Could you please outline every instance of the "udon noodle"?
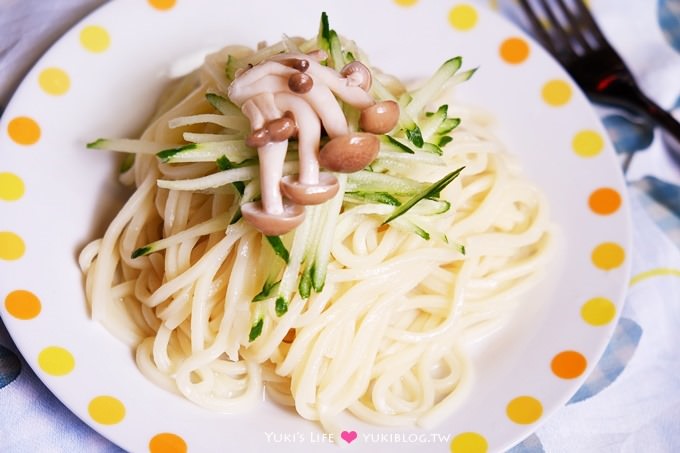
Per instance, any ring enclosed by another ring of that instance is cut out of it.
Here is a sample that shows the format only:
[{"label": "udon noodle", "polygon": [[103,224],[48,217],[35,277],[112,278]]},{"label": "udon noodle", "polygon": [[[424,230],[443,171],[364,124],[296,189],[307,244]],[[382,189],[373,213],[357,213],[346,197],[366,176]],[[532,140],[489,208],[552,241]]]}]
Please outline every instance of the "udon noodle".
[{"label": "udon noodle", "polygon": [[[305,299],[296,288],[282,314],[272,298],[254,302],[274,260],[279,259],[264,236],[242,220],[233,222],[240,198],[257,197],[257,175],[249,176],[242,196],[229,184],[198,190],[176,190],[159,187],[159,182],[199,178],[219,172],[214,161],[167,163],[152,154],[174,145],[220,141],[244,127],[244,117],[221,115],[206,100],[205,93],[227,93],[228,84],[223,71],[229,55],[250,59],[254,51],[239,47],[229,47],[207,57],[203,66],[167,88],[157,111],[138,141],[117,141],[120,148],[136,153],[133,165],[121,175],[122,181],[134,187],[134,192],[100,238],[89,244],[81,253],[80,264],[86,276],[86,292],[93,318],[136,349],[137,366],[149,380],[208,409],[229,412],[243,411],[261,401],[263,386],[271,401],[294,408],[305,419],[318,421],[328,430],[336,429],[335,418],[344,411],[373,424],[434,426],[451,412],[470,381],[467,345],[491,333],[511,318],[527,289],[535,284],[549,256],[551,237],[548,208],[543,194],[522,176],[519,166],[491,131],[491,118],[480,110],[455,103],[452,92],[443,92],[429,107],[448,104],[448,114],[462,120],[450,134],[453,139],[442,147],[444,166],[408,164],[408,177],[430,183],[453,169],[464,166],[464,172],[441,192],[441,198],[450,202],[451,209],[437,216],[421,216],[426,227],[444,234],[445,240],[430,239],[382,221],[395,207],[378,203],[350,203],[340,194],[327,203],[338,205],[325,285]],[[317,210],[309,208],[303,225],[282,239],[292,256],[298,256],[319,217]],[[376,79],[396,97],[406,89],[398,80],[375,71]],[[262,319],[259,335],[251,341],[255,313]],[[284,172],[295,173],[295,161],[287,163]],[[268,48],[282,50],[288,40]]]}]

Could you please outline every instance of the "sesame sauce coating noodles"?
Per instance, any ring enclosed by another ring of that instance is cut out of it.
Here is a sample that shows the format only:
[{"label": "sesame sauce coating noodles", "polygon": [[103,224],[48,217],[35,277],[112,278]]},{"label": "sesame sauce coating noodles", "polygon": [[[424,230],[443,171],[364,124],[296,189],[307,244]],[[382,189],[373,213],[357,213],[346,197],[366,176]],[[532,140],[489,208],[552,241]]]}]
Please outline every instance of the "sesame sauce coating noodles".
[{"label": "sesame sauce coating noodles", "polygon": [[[291,38],[253,50],[233,45],[208,56],[201,67],[174,83],[164,93],[155,114],[139,139],[100,139],[87,146],[126,153],[119,179],[135,190],[101,238],[92,242],[80,254],[80,265],[86,276],[86,294],[93,318],[136,349],[137,367],[153,382],[213,411],[242,412],[261,401],[263,386],[269,399],[294,408],[301,417],[320,422],[326,431],[338,431],[337,416],[346,410],[369,423],[392,426],[414,424],[431,428],[453,411],[472,378],[465,347],[507,322],[548,261],[552,236],[547,203],[540,191],[521,176],[519,168],[490,130],[488,115],[453,102],[454,87],[469,78],[475,70],[459,71],[461,58],[451,58],[414,90],[371,66],[359,47],[328,29],[325,15],[318,35],[311,39]],[[264,178],[302,174],[302,167],[322,162],[318,186],[338,185],[325,201],[305,204]],[[359,135],[375,150],[368,165],[357,171],[327,170],[323,153],[351,153]],[[397,108],[398,123],[387,132],[366,132],[363,110],[389,101]],[[253,206],[278,228],[289,207],[294,205],[297,224],[273,235],[245,216],[245,205]],[[338,131],[312,97],[322,91],[302,91],[310,85],[327,90],[345,121]],[[285,137],[255,141],[276,129],[271,121],[288,118],[296,129]],[[316,152],[305,152],[309,128],[302,118],[310,112],[317,118]],[[354,61],[362,62],[372,79],[368,88],[346,66]],[[255,110],[233,93],[246,76],[256,81],[246,87]],[[280,156],[277,162],[265,164],[265,156]],[[284,83],[298,71],[297,84]],[[284,211],[273,208],[279,195]]]}]

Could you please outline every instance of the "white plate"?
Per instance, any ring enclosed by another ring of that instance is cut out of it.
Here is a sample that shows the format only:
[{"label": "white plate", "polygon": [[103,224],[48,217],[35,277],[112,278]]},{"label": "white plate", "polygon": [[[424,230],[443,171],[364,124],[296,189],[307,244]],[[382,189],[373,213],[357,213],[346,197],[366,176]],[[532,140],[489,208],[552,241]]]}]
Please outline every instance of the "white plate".
[{"label": "white plate", "polygon": [[[328,10],[333,28],[357,41],[381,68],[405,78],[424,77],[450,56],[463,55],[465,66],[482,68],[460,91],[463,98],[490,110],[500,123],[500,136],[518,156],[527,173],[546,193],[566,245],[544,283],[531,296],[537,310],[520,312],[512,327],[500,333],[475,354],[475,383],[459,410],[433,432],[379,429],[351,421],[345,429],[359,433],[350,446],[354,451],[448,451],[452,442],[454,452],[469,441],[467,452],[486,451],[472,446],[477,440],[491,452],[505,449],[528,435],[571,397],[597,361],[609,339],[621,309],[630,264],[630,224],[625,188],[615,155],[591,106],[562,69],[526,36],[492,12],[455,1],[435,2],[396,0],[311,0],[288,2],[267,0],[233,3],[214,0],[112,1],[77,25],[44,56],[26,78],[2,118],[0,144],[0,292],[2,317],[22,353],[44,382],[73,412],[121,447],[131,451],[160,451],[158,433],[175,434],[165,439],[196,452],[237,451],[335,451],[336,446],[321,441],[319,427],[268,403],[245,415],[213,414],[154,386],[138,372],[129,349],[88,318],[76,256],[84,244],[99,235],[123,199],[116,180],[113,156],[84,148],[84,144],[99,136],[131,136],[149,113],[163,80],[199,63],[204,52],[235,43],[254,46],[260,40],[276,41],[282,34],[312,36],[316,31],[321,10]],[[29,125],[24,116],[39,125],[39,138]],[[397,431],[401,436],[376,436]]]}]

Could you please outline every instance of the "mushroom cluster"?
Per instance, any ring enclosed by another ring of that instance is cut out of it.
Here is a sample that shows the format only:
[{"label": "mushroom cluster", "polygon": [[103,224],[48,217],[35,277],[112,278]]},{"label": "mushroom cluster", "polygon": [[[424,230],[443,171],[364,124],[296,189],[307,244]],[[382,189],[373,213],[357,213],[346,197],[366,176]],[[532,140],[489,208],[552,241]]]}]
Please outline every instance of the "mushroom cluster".
[{"label": "mushroom cluster", "polygon": [[[399,105],[393,101],[375,101],[368,92],[372,82],[371,71],[359,61],[350,62],[339,72],[321,64],[327,57],[323,51],[316,51],[309,54],[289,53],[277,55],[253,67],[239,72],[229,87],[228,96],[239,107],[250,122],[251,132],[246,139],[246,144],[257,149],[260,167],[261,201],[246,203],[241,208],[243,217],[265,235],[282,235],[297,227],[304,220],[304,206],[320,204],[335,196],[340,185],[332,172],[352,173],[363,169],[374,160],[379,150],[379,141],[376,135],[387,133],[396,126],[399,116]],[[299,174],[283,177],[283,166],[290,138],[298,138]],[[362,132],[351,132],[338,99],[361,110],[359,125]],[[319,151],[322,125],[330,140]]]}]

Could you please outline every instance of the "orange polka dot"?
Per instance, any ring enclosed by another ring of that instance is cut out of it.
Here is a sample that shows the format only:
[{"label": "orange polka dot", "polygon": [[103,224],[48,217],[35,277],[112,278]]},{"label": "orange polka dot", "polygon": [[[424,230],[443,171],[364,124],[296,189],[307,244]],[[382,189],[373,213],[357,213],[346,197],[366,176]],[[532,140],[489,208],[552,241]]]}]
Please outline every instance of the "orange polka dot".
[{"label": "orange polka dot", "polygon": [[595,213],[602,215],[608,215],[617,211],[621,204],[621,196],[616,190],[604,187],[606,188],[600,188],[591,193],[588,201],[590,209]]},{"label": "orange polka dot", "polygon": [[154,436],[149,443],[149,449],[150,453],[186,453],[188,449],[186,442],[178,435],[171,433],[161,433]]},{"label": "orange polka dot", "polygon": [[510,64],[518,64],[523,62],[528,58],[530,49],[528,44],[524,39],[516,37],[512,37],[503,41],[499,49],[500,57],[506,62]]},{"label": "orange polka dot", "polygon": [[37,317],[41,311],[41,303],[39,298],[31,292],[26,290],[14,290],[7,295],[5,299],[5,308],[10,315],[18,319],[27,320]]},{"label": "orange polka dot", "polygon": [[149,4],[154,8],[160,10],[167,10],[172,9],[175,5],[176,4],[176,0],[148,0]]},{"label": "orange polka dot", "polygon": [[119,423],[124,419],[126,410],[125,407],[121,401],[114,397],[106,395],[102,395],[92,399],[88,406],[88,411],[92,419],[98,423],[106,425],[111,425]]},{"label": "orange polka dot", "polygon": [[536,422],[542,416],[543,410],[541,402],[536,398],[529,396],[520,396],[510,401],[506,408],[506,414],[510,420],[518,424],[530,424]]},{"label": "orange polka dot", "polygon": [[31,145],[36,143],[40,139],[41,131],[39,126],[36,121],[29,117],[21,116],[22,117],[17,117],[11,120],[8,125],[8,133],[11,139],[16,143],[22,145]]},{"label": "orange polka dot", "polygon": [[612,270],[622,265],[625,259],[625,252],[623,248],[617,244],[608,242],[598,245],[593,251],[591,257],[593,264],[598,268],[604,270]]},{"label": "orange polka dot", "polygon": [[587,366],[587,360],[583,355],[575,351],[563,351],[556,355],[551,362],[551,371],[557,376],[563,379],[572,379],[581,376],[584,372]]}]

